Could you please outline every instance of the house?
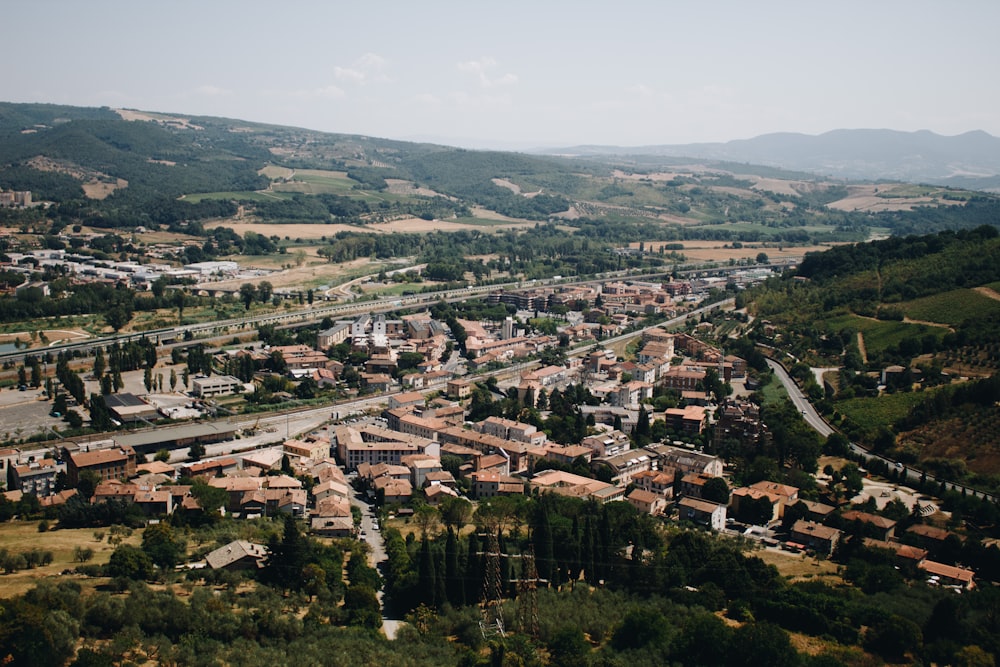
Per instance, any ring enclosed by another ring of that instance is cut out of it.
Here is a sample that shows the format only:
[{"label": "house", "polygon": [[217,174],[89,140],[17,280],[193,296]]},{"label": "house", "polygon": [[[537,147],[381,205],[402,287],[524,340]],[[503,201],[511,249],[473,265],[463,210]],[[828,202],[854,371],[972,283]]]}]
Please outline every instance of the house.
[{"label": "house", "polygon": [[78,485],[81,472],[90,471],[94,473],[103,481],[114,479],[127,479],[133,477],[136,473],[136,455],[134,449],[126,444],[116,447],[85,452],[76,452],[69,455],[67,463],[67,475],[70,486]]},{"label": "house", "polygon": [[412,496],[412,487],[408,479],[396,479],[386,476],[374,479],[373,486],[377,494],[380,492],[385,503],[408,503]]},{"label": "house", "polygon": [[631,443],[627,434],[617,430],[611,430],[603,434],[588,436],[581,441],[581,445],[588,447],[593,451],[592,458],[605,458],[615,456],[631,448]]},{"label": "house", "polygon": [[448,397],[457,400],[463,400],[470,397],[475,385],[472,381],[457,378],[447,381],[447,393]]},{"label": "house", "polygon": [[835,511],[835,507],[814,501],[804,500],[799,500],[794,504],[803,503],[807,510],[806,519],[818,523],[824,523]]},{"label": "house", "polygon": [[602,504],[625,499],[623,487],[559,470],[551,469],[535,474],[530,483],[532,490],[536,490],[585,499],[592,499]]},{"label": "house", "polygon": [[725,528],[726,516],[726,505],[720,504],[695,498],[684,497],[678,503],[679,519],[708,527],[714,531],[721,531]]},{"label": "house", "polygon": [[790,541],[803,545],[808,549],[824,555],[830,555],[833,551],[842,532],[837,529],[808,521],[797,520],[790,531]]},{"label": "house", "polygon": [[198,477],[207,477],[209,478],[221,476],[237,470],[239,465],[237,459],[229,457],[204,461],[198,461],[184,465],[180,468],[182,475],[193,478]]},{"label": "house", "polygon": [[775,494],[755,488],[749,487],[740,487],[732,491],[730,498],[730,504],[732,508],[732,514],[738,517],[741,515],[743,507],[748,500],[760,502],[763,498],[770,504],[771,510],[771,514],[766,523],[770,523],[778,520],[781,516],[784,507],[779,496]]},{"label": "house", "polygon": [[925,559],[929,552],[925,549],[897,542],[891,542],[873,539],[874,538],[864,538],[864,544],[867,548],[888,550],[893,553],[897,563],[915,566]]},{"label": "house", "polygon": [[253,543],[243,540],[236,540],[207,554],[205,560],[208,567],[212,569],[241,570],[248,570],[259,569],[263,567],[268,555],[267,548],[263,545]]},{"label": "house", "polygon": [[868,513],[855,510],[851,510],[843,513],[842,517],[846,526],[852,525],[856,528],[860,527],[862,533],[867,536],[886,541],[893,537],[896,522],[884,517]]},{"label": "house", "polygon": [[340,516],[334,517],[313,515],[310,519],[310,529],[313,534],[325,537],[346,538],[354,535],[354,525],[352,517],[348,516]]},{"label": "house", "polygon": [[607,467],[611,472],[611,481],[622,486],[627,486],[637,473],[653,469],[653,457],[644,448],[634,450],[628,450],[618,455],[601,459],[594,459],[591,464],[592,469],[596,471]]},{"label": "house", "polygon": [[920,524],[915,524],[906,529],[905,533],[902,537],[908,542],[925,548],[933,552],[944,545],[947,539],[951,537],[960,541],[964,541],[964,536],[960,536],[947,530],[930,525]]},{"label": "house", "polygon": [[538,449],[537,452],[547,459],[552,460],[565,465],[571,465],[578,459],[585,461],[588,465],[591,463],[593,452],[592,448],[582,445],[561,445],[554,443],[548,443]]},{"label": "house", "polygon": [[707,481],[717,478],[701,473],[689,473],[682,476],[680,484],[680,495],[698,498],[703,498],[703,490]]},{"label": "house", "polygon": [[472,496],[478,499],[490,498],[501,495],[524,495],[524,483],[518,478],[493,472],[475,472],[470,475]]},{"label": "house", "polygon": [[704,428],[706,421],[706,408],[695,405],[689,405],[683,408],[668,408],[664,413],[664,418],[667,428],[679,432],[690,434],[700,434]]},{"label": "house", "polygon": [[653,515],[659,515],[663,513],[667,505],[667,500],[664,495],[645,490],[640,488],[635,488],[625,499],[641,513]]},{"label": "house", "polygon": [[259,474],[263,474],[269,471],[279,469],[284,455],[281,450],[269,449],[251,452],[243,457],[243,470],[256,470]]},{"label": "house", "polygon": [[283,445],[283,450],[285,454],[317,462],[321,461],[329,457],[330,453],[330,442],[325,438],[309,438],[305,440],[294,439],[286,440]]},{"label": "house", "polygon": [[967,590],[975,589],[974,574],[972,570],[960,567],[953,566],[929,560],[924,560],[916,566],[929,574],[928,582],[949,586],[955,586]]},{"label": "house", "polygon": [[651,470],[638,473],[634,475],[632,481],[637,487],[654,493],[668,499],[672,499],[674,495],[674,475],[672,471],[653,471]]},{"label": "house", "polygon": [[685,448],[659,444],[655,444],[643,448],[656,457],[657,467],[661,470],[671,469],[679,470],[685,474],[694,472],[716,477],[723,476],[723,462],[718,457],[694,451]]}]

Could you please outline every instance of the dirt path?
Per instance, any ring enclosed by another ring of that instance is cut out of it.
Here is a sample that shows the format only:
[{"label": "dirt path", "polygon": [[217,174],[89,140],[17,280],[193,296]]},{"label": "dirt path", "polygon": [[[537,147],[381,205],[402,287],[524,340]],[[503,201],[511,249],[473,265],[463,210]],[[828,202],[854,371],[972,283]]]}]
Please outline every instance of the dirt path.
[{"label": "dirt path", "polygon": [[1000,301],[1000,292],[998,292],[989,287],[982,286],[980,287],[973,288],[973,290],[991,299],[995,300]]},{"label": "dirt path", "polygon": [[857,342],[859,350],[863,363],[867,365],[868,361],[866,348],[865,345],[863,333],[859,331],[857,334]]},{"label": "dirt path", "polygon": [[919,320],[912,319],[908,317],[904,317],[903,322],[907,324],[917,324],[935,327],[942,328],[946,329],[951,332],[954,332],[954,329],[950,326],[946,324],[927,321]]}]

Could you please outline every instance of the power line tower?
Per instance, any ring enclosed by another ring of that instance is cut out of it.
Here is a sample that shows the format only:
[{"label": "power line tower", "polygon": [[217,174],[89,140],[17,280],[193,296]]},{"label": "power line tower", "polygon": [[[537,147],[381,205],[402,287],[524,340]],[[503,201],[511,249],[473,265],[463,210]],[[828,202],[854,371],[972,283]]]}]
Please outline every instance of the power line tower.
[{"label": "power line tower", "polygon": [[535,639],[539,637],[539,626],[537,592],[537,584],[543,580],[539,579],[535,562],[533,547],[529,544],[526,551],[522,556],[522,578],[516,581],[518,592],[517,602],[520,627],[521,631]]},{"label": "power line tower", "polygon": [[502,606],[503,586],[501,580],[501,555],[498,535],[496,526],[488,526],[485,536],[486,540],[486,549],[484,553],[484,579],[483,598],[481,604],[482,617],[480,621],[480,626],[484,639],[488,639],[498,636],[502,638],[505,634]]}]

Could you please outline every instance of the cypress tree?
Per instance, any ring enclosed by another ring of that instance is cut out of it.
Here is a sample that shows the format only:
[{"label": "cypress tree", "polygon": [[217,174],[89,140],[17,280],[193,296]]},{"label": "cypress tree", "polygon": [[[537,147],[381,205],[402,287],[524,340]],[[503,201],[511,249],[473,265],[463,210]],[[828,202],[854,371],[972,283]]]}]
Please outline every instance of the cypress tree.
[{"label": "cypress tree", "polygon": [[479,603],[481,597],[482,575],[481,561],[479,539],[477,533],[471,532],[468,538],[468,547],[464,577],[465,584],[464,588],[466,604],[475,604]]},{"label": "cypress tree", "polygon": [[437,589],[435,583],[435,569],[433,559],[431,552],[429,540],[425,534],[421,541],[418,571],[418,595],[421,602],[431,606],[436,606],[435,595]]},{"label": "cypress tree", "polygon": [[535,558],[538,576],[556,584],[556,572],[554,554],[553,534],[549,518],[548,501],[543,497],[538,508],[536,524],[533,533],[533,542],[535,550]]},{"label": "cypress tree", "polygon": [[459,569],[458,542],[453,529],[449,525],[445,551],[445,582],[447,597],[453,606],[461,606],[465,601],[465,592],[462,578]]}]

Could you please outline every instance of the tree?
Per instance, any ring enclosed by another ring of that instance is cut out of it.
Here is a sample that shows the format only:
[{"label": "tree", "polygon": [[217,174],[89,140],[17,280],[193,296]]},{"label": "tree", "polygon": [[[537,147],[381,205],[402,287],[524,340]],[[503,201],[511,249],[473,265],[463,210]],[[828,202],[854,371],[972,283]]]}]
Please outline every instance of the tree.
[{"label": "tree", "polygon": [[349,625],[373,629],[381,627],[382,621],[379,603],[374,590],[366,586],[352,586],[347,587],[344,598],[344,609],[347,615],[347,621]]},{"label": "tree", "polygon": [[729,487],[725,480],[721,477],[713,477],[705,482],[702,489],[702,499],[721,504],[728,504],[730,491]]},{"label": "tree", "polygon": [[101,378],[103,375],[106,368],[106,363],[104,353],[102,349],[98,348],[95,353],[93,372],[95,378]]},{"label": "tree", "polygon": [[97,473],[92,470],[83,470],[78,477],[77,488],[81,496],[85,499],[89,499],[93,497],[97,485],[100,483],[101,479]]},{"label": "tree", "polygon": [[172,368],[170,372],[169,379],[169,385],[171,392],[175,391],[177,384],[177,377],[176,370]]},{"label": "tree", "polygon": [[189,460],[196,461],[205,455],[205,448],[203,444],[197,443],[193,443],[190,447],[188,452]]},{"label": "tree", "polygon": [[249,310],[256,296],[256,288],[250,283],[243,283],[239,289],[240,298],[244,305],[246,310]]},{"label": "tree", "polygon": [[112,417],[103,396],[92,393],[90,397],[90,410],[91,424],[94,429],[98,431],[105,431],[110,430],[113,426]]},{"label": "tree", "polygon": [[122,577],[128,579],[150,579],[154,571],[153,563],[147,554],[141,549],[131,545],[121,544],[113,552],[105,569],[105,573],[111,577]]},{"label": "tree", "polygon": [[461,530],[468,521],[472,513],[472,505],[467,499],[456,497],[448,497],[443,500],[440,505],[440,513],[442,521],[449,527],[456,530]]},{"label": "tree", "polygon": [[132,312],[119,304],[107,310],[104,314],[104,318],[106,322],[113,330],[116,334],[132,319]]},{"label": "tree", "polygon": [[261,303],[265,303],[270,300],[273,294],[273,287],[271,283],[267,281],[261,281],[257,287],[257,292],[258,298]]},{"label": "tree", "polygon": [[185,553],[186,546],[182,536],[175,536],[169,523],[161,521],[161,523],[151,524],[144,529],[142,539],[142,549],[154,564],[164,569],[170,569],[177,565]]}]

